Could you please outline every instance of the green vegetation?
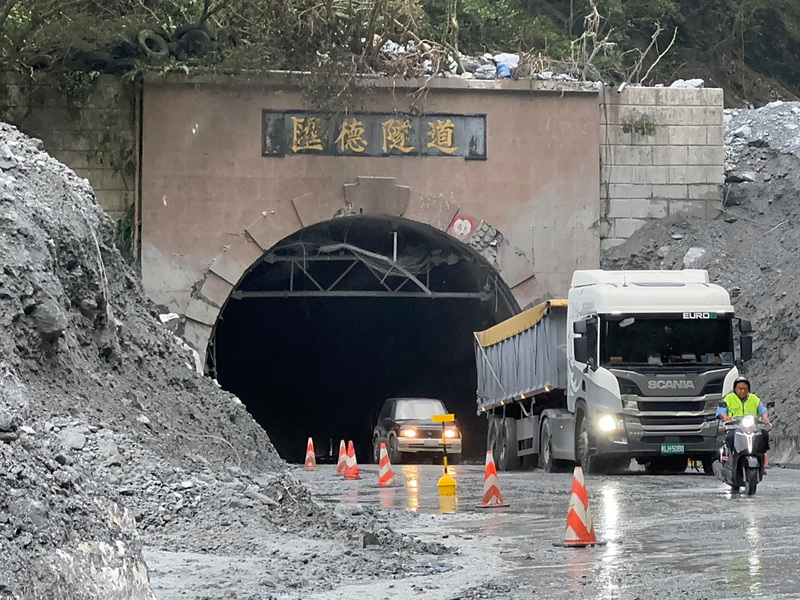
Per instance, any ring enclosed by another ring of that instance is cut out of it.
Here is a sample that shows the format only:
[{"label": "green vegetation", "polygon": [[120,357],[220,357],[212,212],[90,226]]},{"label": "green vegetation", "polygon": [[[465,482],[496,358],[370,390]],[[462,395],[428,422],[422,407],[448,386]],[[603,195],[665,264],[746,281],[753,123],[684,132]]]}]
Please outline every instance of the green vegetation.
[{"label": "green vegetation", "polygon": [[[433,54],[444,69],[455,50],[474,55],[486,52],[524,52],[545,58],[542,64],[580,75],[618,81],[669,82],[672,78],[695,76],[724,87],[732,99],[761,101],[800,92],[800,1],[789,0],[596,0],[596,14],[593,0],[189,0],[0,0],[0,61],[28,70],[62,65],[75,70],[75,49],[91,54],[78,60],[77,70],[90,70],[97,48],[120,58],[120,40],[125,40],[139,68],[178,69],[212,69],[219,72],[268,69],[314,70],[342,80],[357,73],[384,71],[399,75],[418,75],[421,62],[382,56],[381,49],[385,41],[426,43],[427,59]],[[140,51],[136,35],[146,27],[175,43],[173,36],[188,24],[205,29],[214,44],[214,51],[184,59],[174,53],[160,61]]]},{"label": "green vegetation", "polygon": [[634,133],[643,136],[651,136],[655,134],[657,125],[653,119],[646,114],[635,119],[629,119],[622,122],[622,131],[625,133]]}]

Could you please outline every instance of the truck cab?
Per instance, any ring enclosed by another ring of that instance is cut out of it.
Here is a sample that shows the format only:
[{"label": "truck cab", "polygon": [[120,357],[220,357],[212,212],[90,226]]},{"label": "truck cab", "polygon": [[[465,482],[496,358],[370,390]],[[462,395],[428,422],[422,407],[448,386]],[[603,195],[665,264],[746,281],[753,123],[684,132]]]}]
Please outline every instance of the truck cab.
[{"label": "truck cab", "polygon": [[[665,271],[586,271],[575,271],[568,297],[567,328],[571,343],[567,343],[567,412],[574,417],[575,459],[589,472],[602,472],[627,466],[632,457],[652,471],[683,471],[689,458],[701,461],[706,472],[711,473],[711,465],[721,443],[716,408],[738,374],[735,346],[735,324],[733,307],[726,289],[710,283],[706,270]],[[752,351],[750,322],[740,321],[741,345],[740,360],[748,360]]]}]

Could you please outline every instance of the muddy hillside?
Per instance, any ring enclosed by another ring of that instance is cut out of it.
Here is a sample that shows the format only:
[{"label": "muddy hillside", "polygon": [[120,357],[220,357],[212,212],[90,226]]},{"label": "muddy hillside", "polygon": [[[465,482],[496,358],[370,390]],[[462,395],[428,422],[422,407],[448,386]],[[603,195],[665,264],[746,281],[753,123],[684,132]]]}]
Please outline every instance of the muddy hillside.
[{"label": "muddy hillside", "polygon": [[775,102],[760,109],[726,111],[726,179],[723,214],[712,222],[696,217],[676,215],[649,224],[638,231],[624,244],[604,253],[603,268],[673,269],[688,268],[708,269],[712,280],[730,291],[738,316],[751,319],[756,330],[754,338],[754,359],[744,367],[753,381],[754,391],[766,401],[776,401],[773,413],[778,453],[784,461],[797,460],[796,417],[800,402],[800,212],[800,104]]},{"label": "muddy hillside", "polygon": [[[113,244],[114,225],[95,202],[90,185],[44,152],[40,141],[25,137],[13,127],[0,123],[0,566],[0,598],[44,598],[150,599],[152,594],[142,546],[166,552],[221,552],[249,556],[276,546],[275,537],[293,536],[295,554],[310,540],[332,540],[361,549],[366,531],[372,544],[393,554],[389,566],[399,573],[414,567],[405,556],[410,553],[437,554],[445,550],[394,533],[369,514],[339,515],[313,501],[274,450],[268,438],[237,399],[200,374],[197,355],[161,325],[156,307],[146,298],[136,274],[124,261]],[[302,598],[304,588],[324,589],[358,571],[378,570],[381,556],[353,551],[333,564],[306,560],[284,566],[260,583],[258,598],[292,589]],[[271,552],[272,561],[288,560],[279,549]]]},{"label": "muddy hillside", "polygon": [[[136,495],[145,490],[123,489],[141,461],[153,456],[153,465],[197,470],[202,468],[276,470],[282,466],[263,431],[255,424],[239,402],[196,372],[194,357],[175,336],[160,326],[156,309],[146,298],[134,272],[127,266],[113,245],[114,224],[100,209],[87,182],[43,152],[39,141],[26,138],[14,128],[0,123],[0,425],[0,469],[5,477],[0,493],[0,562],[12,569],[0,572],[0,589],[12,589],[13,581],[52,596],[70,560],[69,548],[94,539],[113,556],[110,545],[131,537],[129,565],[119,565],[121,579],[146,586],[146,573],[134,557],[138,544],[133,531],[135,513],[121,509],[114,501],[116,494]],[[42,577],[30,577],[30,557],[39,557]],[[62,565],[53,559],[54,550],[61,549]]]}]

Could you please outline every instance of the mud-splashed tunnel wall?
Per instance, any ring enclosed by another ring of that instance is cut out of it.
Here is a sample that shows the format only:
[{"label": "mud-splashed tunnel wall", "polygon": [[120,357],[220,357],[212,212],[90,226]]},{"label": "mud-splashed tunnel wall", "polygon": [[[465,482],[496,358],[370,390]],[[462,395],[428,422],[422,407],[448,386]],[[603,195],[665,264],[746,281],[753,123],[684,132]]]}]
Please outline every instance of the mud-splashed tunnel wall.
[{"label": "mud-splashed tunnel wall", "polygon": [[[468,246],[430,226],[398,218],[357,216],[336,219],[301,230],[273,247],[244,276],[219,315],[209,354],[210,368],[224,388],[238,395],[270,436],[278,452],[288,461],[302,462],[308,436],[314,437],[317,453],[337,454],[339,439],[353,439],[361,461],[370,457],[371,432],[384,399],[399,396],[439,397],[457,417],[464,435],[464,457],[479,456],[485,445],[485,422],[475,415],[475,363],[472,334],[514,314],[519,309],[507,286],[487,261]],[[419,286],[379,257],[394,258],[396,233],[396,263],[440,297],[421,297]],[[393,290],[403,283],[398,293],[388,294],[385,283]],[[321,288],[334,293],[319,294]]]}]

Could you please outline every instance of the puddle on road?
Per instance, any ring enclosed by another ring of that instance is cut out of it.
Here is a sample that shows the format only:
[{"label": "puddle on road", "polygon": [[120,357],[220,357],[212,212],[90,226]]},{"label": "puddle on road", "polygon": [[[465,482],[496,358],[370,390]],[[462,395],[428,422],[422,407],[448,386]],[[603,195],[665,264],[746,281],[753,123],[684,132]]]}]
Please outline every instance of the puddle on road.
[{"label": "puddle on road", "polygon": [[570,475],[531,473],[500,474],[501,493],[511,507],[486,511],[476,508],[482,496],[483,478],[482,468],[462,465],[452,470],[457,482],[457,494],[446,500],[438,496],[436,483],[443,470],[432,465],[405,465],[394,470],[401,487],[377,489],[377,470],[368,464],[359,482],[345,482],[317,474],[309,484],[317,490],[316,496],[328,502],[358,502],[422,514],[456,513],[455,519],[435,520],[436,526],[456,536],[502,538],[500,555],[507,561],[513,578],[546,586],[541,591],[551,598],[624,599],[664,592],[663,597],[706,591],[709,598],[736,595],[751,598],[800,593],[800,575],[797,569],[796,549],[800,544],[800,535],[793,526],[800,515],[800,487],[797,472],[772,472],[754,497],[733,493],[715,479],[693,474],[665,477],[646,475],[586,478],[597,537],[610,543],[605,546],[583,550],[554,548],[551,543],[563,541],[569,498]]}]

